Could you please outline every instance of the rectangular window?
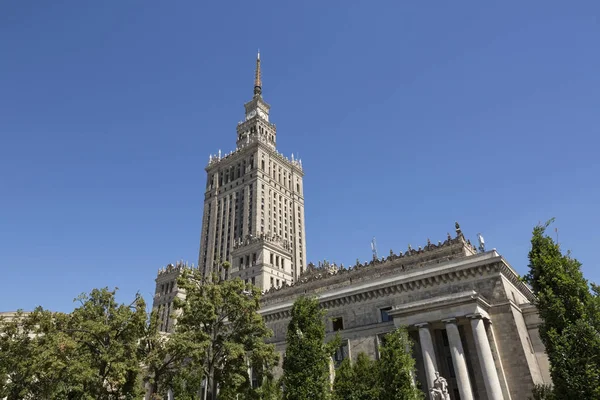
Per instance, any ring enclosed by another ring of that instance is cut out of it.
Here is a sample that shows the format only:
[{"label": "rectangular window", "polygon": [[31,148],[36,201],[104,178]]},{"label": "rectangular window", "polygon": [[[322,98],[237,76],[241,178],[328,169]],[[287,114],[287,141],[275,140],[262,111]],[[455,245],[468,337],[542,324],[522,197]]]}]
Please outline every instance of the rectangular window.
[{"label": "rectangular window", "polygon": [[386,307],[380,309],[381,322],[388,322],[392,320],[393,319],[389,316],[388,312],[391,311],[392,307]]},{"label": "rectangular window", "polygon": [[274,278],[272,277],[270,277],[270,284],[272,288],[274,285]]},{"label": "rectangular window", "polygon": [[344,329],[343,322],[343,318],[341,317],[336,317],[332,319],[332,325],[333,331],[339,331]]}]

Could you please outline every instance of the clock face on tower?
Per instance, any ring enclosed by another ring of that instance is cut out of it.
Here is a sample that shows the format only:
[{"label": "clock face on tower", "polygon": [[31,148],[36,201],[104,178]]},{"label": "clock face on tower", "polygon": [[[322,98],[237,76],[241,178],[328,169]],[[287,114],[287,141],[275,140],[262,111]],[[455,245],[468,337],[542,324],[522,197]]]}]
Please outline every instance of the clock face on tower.
[{"label": "clock face on tower", "polygon": [[264,112],[261,110],[259,108],[257,112],[260,117],[265,120],[268,121],[268,115]]},{"label": "clock face on tower", "polygon": [[246,119],[247,120],[248,120],[252,118],[256,115],[256,110],[252,110],[247,114]]}]

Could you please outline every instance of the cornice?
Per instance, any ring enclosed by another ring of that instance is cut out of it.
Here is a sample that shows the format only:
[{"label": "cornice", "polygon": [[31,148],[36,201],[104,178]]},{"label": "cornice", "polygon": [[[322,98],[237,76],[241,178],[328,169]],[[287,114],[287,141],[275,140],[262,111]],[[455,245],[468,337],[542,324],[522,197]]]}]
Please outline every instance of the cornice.
[{"label": "cornice", "polygon": [[427,311],[431,311],[464,304],[473,304],[478,306],[487,311],[491,308],[490,303],[475,291],[471,290],[463,292],[441,296],[430,299],[421,300],[398,306],[387,312],[391,316],[403,316],[421,313]]},{"label": "cornice", "polygon": [[[502,257],[495,251],[476,255],[456,262],[450,262],[442,265],[415,271],[409,273],[372,281],[364,284],[327,292],[318,297],[322,308],[332,309],[341,306],[349,306],[353,304],[372,300],[402,293],[407,293],[446,284],[496,275],[501,271]],[[293,299],[284,303],[276,304],[264,307],[260,312],[267,322],[289,318]]]},{"label": "cornice", "polygon": [[501,265],[499,265],[498,269],[502,274],[504,276],[524,294],[531,303],[536,299],[534,294],[530,287],[523,282],[520,277],[517,273],[506,261],[507,260],[502,259]]},{"label": "cornice", "polygon": [[278,298],[294,296],[308,292],[328,290],[338,286],[346,286],[350,283],[369,281],[385,276],[391,276],[406,273],[413,270],[426,268],[430,266],[472,257],[476,255],[474,248],[458,229],[457,236],[453,239],[449,234],[446,241],[433,244],[428,240],[426,246],[415,249],[409,245],[407,251],[396,255],[391,250],[388,258],[375,259],[367,263],[360,264],[357,259],[357,264],[349,268],[339,267],[334,264],[323,267],[309,263],[305,272],[299,276],[295,284],[266,295],[263,299],[264,303],[276,302]]},{"label": "cornice", "polygon": [[302,168],[298,160],[293,160],[295,161],[290,160],[278,151],[276,147],[273,147],[266,143],[259,141],[258,143],[258,147],[265,151],[272,157],[284,163],[294,171],[303,177],[304,173]]}]

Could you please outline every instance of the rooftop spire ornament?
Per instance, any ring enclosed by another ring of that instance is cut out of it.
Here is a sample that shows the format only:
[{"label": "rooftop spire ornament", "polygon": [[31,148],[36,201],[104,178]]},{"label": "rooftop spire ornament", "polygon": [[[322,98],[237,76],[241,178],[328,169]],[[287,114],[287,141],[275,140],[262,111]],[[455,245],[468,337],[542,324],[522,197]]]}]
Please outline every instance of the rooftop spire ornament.
[{"label": "rooftop spire ornament", "polygon": [[258,50],[256,62],[255,78],[254,85],[254,95],[256,96],[260,96],[262,92],[261,70],[260,67],[260,50]]}]

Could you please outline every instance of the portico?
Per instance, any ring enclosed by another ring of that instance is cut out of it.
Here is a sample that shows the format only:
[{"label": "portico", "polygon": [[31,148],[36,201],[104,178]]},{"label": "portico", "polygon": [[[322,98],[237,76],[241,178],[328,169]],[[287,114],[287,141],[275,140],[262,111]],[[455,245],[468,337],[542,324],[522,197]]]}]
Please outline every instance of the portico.
[{"label": "portico", "polygon": [[[467,291],[461,293],[451,294],[425,300],[413,302],[394,307],[388,314],[393,317],[395,327],[404,326],[417,331],[419,340],[414,350],[414,356],[423,360],[423,371],[419,375],[423,389],[431,390],[435,377],[435,372],[440,372],[449,382],[451,390],[460,396],[460,400],[472,400],[480,397],[473,394],[485,392],[486,398],[493,400],[505,400],[486,329],[491,320],[488,311],[490,307],[489,303],[475,291]],[[473,384],[471,374],[475,374],[475,368],[479,369],[478,374],[482,377],[484,388],[478,388]],[[471,353],[475,353],[477,362],[471,362],[464,351],[467,346],[471,347]]]}]

